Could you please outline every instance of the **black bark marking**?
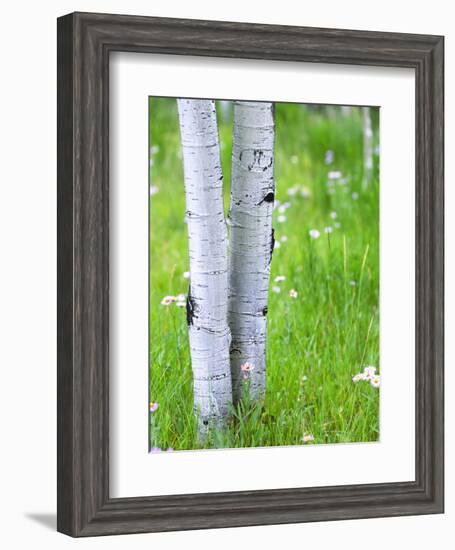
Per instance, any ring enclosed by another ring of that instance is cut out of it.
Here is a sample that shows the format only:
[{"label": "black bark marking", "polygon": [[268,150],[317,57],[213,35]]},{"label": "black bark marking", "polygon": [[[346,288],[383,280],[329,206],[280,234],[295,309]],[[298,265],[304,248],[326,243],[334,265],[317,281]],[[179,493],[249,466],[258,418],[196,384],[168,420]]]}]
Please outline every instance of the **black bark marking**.
[{"label": "black bark marking", "polygon": [[[273,156],[271,155],[267,164],[267,159],[268,155],[264,153],[264,151],[260,149],[252,149],[253,157],[251,162],[247,163],[246,167],[248,171],[252,171],[255,167],[261,169],[259,170],[265,171],[272,166],[273,162]],[[239,160],[241,164],[243,155],[243,154],[251,151],[251,149],[246,149],[241,151],[239,155]]]},{"label": "black bark marking", "polygon": [[273,203],[274,201],[275,196],[273,191],[269,191],[264,197],[258,204],[259,205],[260,205],[264,202],[269,203]]},{"label": "black bark marking", "polygon": [[191,295],[191,286],[189,286],[189,287],[186,304],[186,312],[187,324],[188,326],[193,325],[193,320],[195,316],[196,318],[195,311],[195,306],[194,301]]},{"label": "black bark marking", "polygon": [[266,304],[262,310],[262,314],[263,316],[267,316],[268,311],[268,307]]},{"label": "black bark marking", "polygon": [[255,149],[253,152],[253,161],[248,166],[248,170],[251,171],[256,164],[257,164],[259,167],[261,163],[261,159],[263,155],[263,151]]},{"label": "black bark marking", "polygon": [[273,162],[273,158],[271,155],[269,162],[266,166],[264,166],[262,170],[265,172],[266,170],[272,166]]},{"label": "black bark marking", "polygon": [[269,264],[270,264],[272,259],[275,243],[274,230],[272,227],[271,236],[271,240],[270,253],[270,257]]}]

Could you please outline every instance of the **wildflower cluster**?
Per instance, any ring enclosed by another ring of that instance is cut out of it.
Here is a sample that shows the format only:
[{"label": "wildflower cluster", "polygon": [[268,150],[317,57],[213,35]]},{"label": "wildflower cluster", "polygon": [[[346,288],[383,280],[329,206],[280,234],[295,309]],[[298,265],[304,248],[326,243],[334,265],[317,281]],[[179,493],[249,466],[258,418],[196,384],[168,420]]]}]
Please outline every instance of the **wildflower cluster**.
[{"label": "wildflower cluster", "polygon": [[[341,223],[337,221],[338,216],[337,212],[333,211],[329,213],[329,215],[332,221],[333,219],[333,225],[327,226],[323,229],[324,233],[328,235],[332,234],[335,228],[337,229],[341,227]],[[314,240],[318,239],[320,237],[321,233],[318,229],[310,229],[309,234],[310,238]]]},{"label": "wildflower cluster", "polygon": [[166,449],[162,449],[158,447],[151,447],[149,452],[153,454],[164,452],[173,452],[173,448],[170,447]]},{"label": "wildflower cluster", "polygon": [[380,375],[376,373],[376,367],[372,366],[368,366],[364,368],[363,372],[357,374],[352,377],[353,383],[357,383],[360,381],[365,381],[370,383],[373,388],[379,388],[380,384]]},{"label": "wildflower cluster", "polygon": [[184,294],[180,294],[176,296],[169,295],[164,297],[161,301],[161,305],[168,307],[174,304],[178,307],[186,307],[186,295]]},{"label": "wildflower cluster", "polygon": [[[351,191],[349,185],[351,179],[347,176],[343,176],[343,173],[339,170],[333,170],[328,171],[326,184],[327,188],[327,195],[335,195],[337,185],[344,193],[348,193]],[[331,165],[334,161],[334,152],[330,150],[325,153],[325,165]],[[351,193],[351,198],[355,201],[359,199],[359,193],[355,191]]]},{"label": "wildflower cluster", "polygon": [[[271,290],[275,293],[281,293],[282,288],[279,284],[285,281],[286,277],[283,275],[279,275],[275,277],[274,282],[275,283],[271,288]],[[289,292],[289,297],[295,299],[298,297],[298,293],[295,289],[291,289]]]},{"label": "wildflower cluster", "polygon": [[296,196],[300,196],[305,199],[307,199],[311,198],[311,192],[309,188],[303,185],[301,185],[297,184],[289,188],[287,191],[288,196],[292,197]]}]

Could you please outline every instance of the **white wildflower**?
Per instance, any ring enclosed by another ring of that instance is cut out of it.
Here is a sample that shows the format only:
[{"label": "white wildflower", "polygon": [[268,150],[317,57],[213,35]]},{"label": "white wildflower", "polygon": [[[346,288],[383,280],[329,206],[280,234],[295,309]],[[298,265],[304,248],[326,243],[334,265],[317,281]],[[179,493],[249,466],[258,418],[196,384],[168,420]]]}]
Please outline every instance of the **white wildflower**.
[{"label": "white wildflower", "polygon": [[333,210],[330,214],[330,218],[334,219],[334,221],[337,217],[337,213],[334,211]]},{"label": "white wildflower", "polygon": [[189,271],[185,271],[183,274],[183,278],[185,279],[189,279],[190,277],[190,273]]},{"label": "white wildflower", "polygon": [[175,303],[177,307],[186,307],[186,295],[184,294],[180,294],[176,296],[176,300]]},{"label": "white wildflower", "polygon": [[281,242],[286,242],[288,241],[288,237],[285,235],[283,235],[280,239]]},{"label": "white wildflower", "polygon": [[332,163],[334,159],[334,153],[332,150],[328,150],[325,154],[325,164],[328,165],[332,164]]},{"label": "white wildflower", "polygon": [[272,286],[272,291],[276,293],[280,293],[281,292],[281,288],[278,286]]},{"label": "white wildflower", "polygon": [[328,174],[329,181],[330,180],[336,180],[341,178],[342,177],[342,173],[339,171],[330,171]]},{"label": "white wildflower", "polygon": [[319,238],[320,234],[319,230],[313,229],[309,231],[309,235],[312,239],[316,239]]},{"label": "white wildflower", "polygon": [[380,377],[378,374],[370,379],[370,384],[375,388],[379,388],[380,386]]},{"label": "white wildflower", "polygon": [[281,282],[285,281],[286,277],[282,275],[280,275],[275,277],[274,282],[278,283]]},{"label": "white wildflower", "polygon": [[376,374],[376,367],[372,366],[368,366],[364,368],[363,372],[356,374],[352,379],[353,382],[356,383],[360,381],[369,381],[373,387],[378,388],[380,384],[380,376]]},{"label": "white wildflower", "polygon": [[368,379],[370,379],[374,377],[376,372],[376,367],[372,366],[368,366],[366,367],[365,367],[363,372]]},{"label": "white wildflower", "polygon": [[302,438],[302,442],[304,443],[308,443],[314,441],[314,436],[311,434],[304,434],[304,436]]},{"label": "white wildflower", "polygon": [[277,217],[277,221],[280,223],[284,223],[287,219],[285,215],[280,215]]},{"label": "white wildflower", "polygon": [[246,362],[245,363],[240,366],[242,367],[240,367],[243,372],[249,372],[253,371],[255,367],[252,363]]},{"label": "white wildflower", "polygon": [[176,301],[176,297],[174,296],[165,296],[161,301],[161,305],[168,306],[169,306],[174,302]]},{"label": "white wildflower", "polygon": [[327,234],[329,234],[333,232],[333,228],[329,226],[324,228],[324,232]]},{"label": "white wildflower", "polygon": [[289,296],[294,299],[296,299],[298,297],[298,293],[295,289],[291,289],[289,292]]}]

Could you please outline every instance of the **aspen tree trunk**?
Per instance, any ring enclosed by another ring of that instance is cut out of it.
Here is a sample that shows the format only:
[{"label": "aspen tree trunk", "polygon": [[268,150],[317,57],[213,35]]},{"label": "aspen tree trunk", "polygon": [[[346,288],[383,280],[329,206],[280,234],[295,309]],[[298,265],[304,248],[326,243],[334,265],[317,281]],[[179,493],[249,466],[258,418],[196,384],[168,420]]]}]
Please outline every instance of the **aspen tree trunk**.
[{"label": "aspen tree trunk", "polygon": [[363,154],[364,160],[362,188],[367,189],[371,183],[373,170],[373,134],[372,129],[370,107],[362,107],[363,125]]},{"label": "aspen tree trunk", "polygon": [[200,100],[178,99],[178,107],[183,155],[190,266],[190,285],[187,302],[187,316],[194,389],[194,409],[198,418],[199,434],[202,438],[210,427],[219,427],[228,413],[232,397],[229,355],[230,331],[227,322],[228,275],[227,270],[227,230],[224,215],[222,177],[215,103],[210,100]]},{"label": "aspen tree trunk", "polygon": [[[228,315],[232,338],[230,355],[234,404],[241,399],[245,382],[248,381],[250,395],[255,399],[261,399],[265,396],[266,378],[266,333],[270,266],[274,241],[272,226],[272,216],[275,193],[274,170],[274,111],[272,103],[237,101],[234,106],[231,194],[230,210],[228,222],[230,226],[229,291]],[[245,372],[240,368],[247,363],[253,366],[252,370]]]}]

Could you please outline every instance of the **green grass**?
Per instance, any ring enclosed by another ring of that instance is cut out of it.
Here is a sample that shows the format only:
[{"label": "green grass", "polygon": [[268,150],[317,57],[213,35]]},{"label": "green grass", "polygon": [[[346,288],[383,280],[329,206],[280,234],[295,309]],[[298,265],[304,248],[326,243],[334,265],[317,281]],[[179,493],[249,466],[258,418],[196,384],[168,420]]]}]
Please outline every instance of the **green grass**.
[{"label": "green grass", "polygon": [[[160,301],[166,295],[186,294],[188,283],[183,277],[188,265],[183,176],[177,113],[175,100],[152,98],[150,102],[150,141],[152,148],[151,184],[160,190],[150,198],[150,400],[159,404],[158,410],[150,416],[150,446],[165,449],[170,447],[176,450],[281,445],[301,445],[303,434],[313,434],[314,444],[376,441],[379,437],[379,391],[366,382],[353,383],[351,377],[367,365],[379,366],[379,208],[378,159],[375,155],[375,180],[367,192],[361,189],[363,156],[361,114],[356,108],[346,117],[338,107],[314,108],[290,104],[276,104],[276,198],[282,202],[291,201],[284,223],[277,223],[278,211],[274,213],[275,239],[287,238],[274,253],[271,268],[271,286],[280,286],[281,293],[269,292],[267,363],[267,392],[264,404],[243,403],[232,415],[223,431],[211,433],[203,444],[197,440],[193,415],[192,378],[185,312],[184,308],[161,306]],[[229,206],[229,194],[232,116],[217,108],[225,186],[225,208]],[[335,182],[332,195],[328,193],[327,175],[330,170],[339,170],[349,180],[343,185]],[[288,196],[288,190],[303,185],[306,196]],[[378,111],[373,111],[373,126],[376,143],[378,134]],[[327,149],[334,152],[334,162],[328,167],[324,161]],[[314,240],[308,236],[311,229],[319,229],[321,236]],[[279,284],[272,282],[279,274],[287,279]],[[288,295],[291,288],[299,293],[295,300]],[[334,228],[331,234],[323,233],[326,226]]]}]

